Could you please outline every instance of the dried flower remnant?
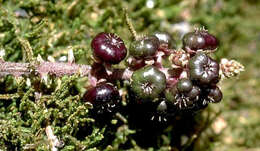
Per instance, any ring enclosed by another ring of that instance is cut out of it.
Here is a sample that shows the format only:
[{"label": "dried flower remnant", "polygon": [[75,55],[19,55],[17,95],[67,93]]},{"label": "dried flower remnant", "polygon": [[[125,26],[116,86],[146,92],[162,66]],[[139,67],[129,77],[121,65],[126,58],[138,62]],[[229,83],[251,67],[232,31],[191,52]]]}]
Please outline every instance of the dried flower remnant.
[{"label": "dried flower remnant", "polygon": [[220,65],[220,72],[221,78],[229,78],[239,75],[243,70],[244,72],[244,66],[240,63],[237,61],[233,60],[229,60],[225,58],[223,58],[222,60],[221,58]]}]

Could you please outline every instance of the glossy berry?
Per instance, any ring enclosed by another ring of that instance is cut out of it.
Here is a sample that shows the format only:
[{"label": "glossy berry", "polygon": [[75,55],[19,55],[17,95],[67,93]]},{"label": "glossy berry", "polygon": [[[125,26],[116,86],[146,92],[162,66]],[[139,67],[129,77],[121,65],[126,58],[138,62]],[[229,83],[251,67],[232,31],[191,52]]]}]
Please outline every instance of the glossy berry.
[{"label": "glossy berry", "polygon": [[161,113],[162,114],[166,112],[167,110],[167,105],[165,101],[161,101],[157,107],[157,109],[156,109],[158,113]]},{"label": "glossy berry", "polygon": [[193,100],[196,99],[194,100],[198,100],[198,98],[201,92],[201,89],[197,86],[193,86],[191,90],[186,94],[186,96]]},{"label": "glossy berry", "polygon": [[216,86],[213,87],[206,90],[207,92],[206,101],[210,103],[219,103],[222,99],[223,96],[221,90]]},{"label": "glossy berry", "polygon": [[156,109],[157,110],[153,112],[151,118],[150,118],[152,121],[161,122],[159,123],[163,122],[167,122],[167,115],[168,107],[166,101],[162,101],[157,105]]},{"label": "glossy berry", "polygon": [[168,48],[176,48],[176,41],[172,38],[170,34],[166,32],[156,32],[152,35],[155,35],[158,39],[160,43],[160,45],[164,45]]},{"label": "glossy berry", "polygon": [[193,85],[192,84],[191,80],[184,78],[182,79],[180,79],[177,84],[177,88],[179,92],[189,92],[192,88]]},{"label": "glossy berry", "polygon": [[195,81],[202,85],[206,85],[213,84],[217,83],[219,79],[219,64],[214,60],[205,54],[201,53],[197,53],[194,57],[193,56],[189,62],[188,67],[190,71],[190,76],[191,80]]},{"label": "glossy berry", "polygon": [[203,50],[214,50],[218,47],[219,43],[217,38],[214,36],[208,33],[207,31],[203,30],[196,30],[195,32],[191,32],[185,35],[183,39],[183,46],[192,50],[196,51],[200,49]]},{"label": "glossy berry", "polygon": [[191,32],[186,34],[183,38],[183,44],[184,48],[188,48],[192,50],[196,51],[200,49],[203,49],[205,46],[206,42],[204,37],[197,31],[193,32]]},{"label": "glossy berry", "polygon": [[95,36],[91,43],[91,46],[95,57],[101,61],[112,64],[117,64],[125,58],[127,53],[127,50],[124,43],[122,39],[116,35],[112,33],[106,33],[102,32],[104,33],[99,33],[99,34]]},{"label": "glossy berry", "polygon": [[84,94],[83,98],[84,100],[93,104],[94,110],[96,110],[98,114],[108,113],[110,112],[114,112],[117,108],[119,104],[121,98],[117,89],[111,84],[106,83],[102,83],[98,85],[97,86],[90,89]]},{"label": "glossy berry", "polygon": [[134,93],[141,99],[146,100],[152,100],[156,98],[163,92],[166,87],[166,78],[164,74],[155,67],[153,66],[149,66],[145,67],[135,71],[132,76],[131,79],[132,79],[131,88]]},{"label": "glossy berry", "polygon": [[205,42],[205,46],[202,48],[205,50],[214,50],[218,47],[219,43],[217,38],[214,36],[210,34],[206,31],[200,31],[200,33],[204,38]]},{"label": "glossy berry", "polygon": [[149,58],[153,57],[158,49],[160,44],[158,38],[155,36],[148,36],[143,38],[132,42],[130,45],[129,51],[130,55],[136,58]]}]

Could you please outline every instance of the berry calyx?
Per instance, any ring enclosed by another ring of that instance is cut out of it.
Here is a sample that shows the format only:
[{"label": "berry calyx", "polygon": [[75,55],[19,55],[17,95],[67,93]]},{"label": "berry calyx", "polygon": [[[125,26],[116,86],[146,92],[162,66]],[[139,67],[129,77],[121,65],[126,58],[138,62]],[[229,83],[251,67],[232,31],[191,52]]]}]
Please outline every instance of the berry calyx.
[{"label": "berry calyx", "polygon": [[127,50],[124,43],[122,39],[116,35],[112,33],[108,33],[102,32],[95,36],[91,43],[91,45],[94,55],[98,60],[108,63],[113,64],[117,64],[125,58],[127,53]]},{"label": "berry calyx", "polygon": [[150,58],[154,56],[159,47],[160,43],[157,37],[152,35],[153,36],[147,36],[137,40],[133,41],[130,45],[129,51],[130,55],[136,58]]},{"label": "berry calyx", "polygon": [[193,56],[189,62],[188,67],[190,71],[190,76],[191,80],[196,82],[199,84],[203,85],[216,84],[219,80],[219,64],[214,60],[205,54],[201,53],[199,53],[194,56],[194,58]]},{"label": "berry calyx", "polygon": [[97,111],[98,114],[111,113],[116,111],[121,100],[121,98],[118,91],[112,84],[106,83],[101,83],[95,87],[91,88],[84,94],[83,99],[84,100],[93,104],[93,107],[95,111]]},{"label": "berry calyx", "polygon": [[163,92],[166,87],[166,78],[164,74],[155,67],[153,66],[147,66],[134,72],[131,78],[132,79],[131,88],[134,93],[141,99],[146,100],[150,99],[152,100],[156,98]]}]

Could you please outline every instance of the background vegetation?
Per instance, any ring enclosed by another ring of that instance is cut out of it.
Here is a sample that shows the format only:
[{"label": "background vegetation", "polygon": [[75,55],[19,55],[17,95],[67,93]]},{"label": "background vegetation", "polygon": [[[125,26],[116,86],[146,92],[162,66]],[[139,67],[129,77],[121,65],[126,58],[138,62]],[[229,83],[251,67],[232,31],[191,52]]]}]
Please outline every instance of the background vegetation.
[{"label": "background vegetation", "polygon": [[[179,135],[181,147],[172,142],[175,133],[172,132],[173,127],[169,127],[156,136],[157,142],[152,141],[150,146],[142,142],[136,136],[137,131],[129,125],[115,118],[111,124],[103,126],[97,125],[88,113],[89,106],[83,103],[80,96],[85,90],[87,78],[79,78],[75,76],[61,78],[63,85],[56,91],[57,81],[56,77],[49,77],[47,85],[39,82],[40,78],[30,77],[32,84],[38,86],[44,95],[43,99],[37,101],[33,95],[36,91],[26,84],[26,78],[20,79],[9,76],[0,79],[0,94],[11,94],[12,99],[6,100],[0,100],[0,150],[48,150],[48,143],[44,129],[47,124],[52,125],[55,135],[65,143],[61,150],[171,150],[232,150],[237,151],[241,150],[255,151],[260,150],[260,59],[260,1],[254,0],[123,0],[0,0],[0,52],[5,54],[4,59],[8,61],[19,62],[25,61],[21,44],[18,39],[23,38],[29,41],[36,57],[39,53],[46,61],[48,56],[52,56],[57,60],[65,60],[69,46],[73,48],[77,63],[91,64],[91,56],[90,41],[98,33],[104,31],[117,33],[125,42],[128,47],[132,38],[124,20],[122,8],[126,7],[135,27],[139,33],[152,33],[159,30],[167,31],[173,35],[180,45],[183,30],[190,30],[194,28],[203,26],[219,38],[221,44],[215,56],[218,59],[222,57],[239,60],[245,67],[246,72],[242,73],[237,79],[226,79],[220,85],[223,91],[224,99],[220,104],[212,105],[205,111],[194,117],[196,122],[193,126],[199,137],[195,139],[191,139],[191,135]],[[207,121],[208,112],[210,120]],[[142,135],[143,139],[149,139]]]}]

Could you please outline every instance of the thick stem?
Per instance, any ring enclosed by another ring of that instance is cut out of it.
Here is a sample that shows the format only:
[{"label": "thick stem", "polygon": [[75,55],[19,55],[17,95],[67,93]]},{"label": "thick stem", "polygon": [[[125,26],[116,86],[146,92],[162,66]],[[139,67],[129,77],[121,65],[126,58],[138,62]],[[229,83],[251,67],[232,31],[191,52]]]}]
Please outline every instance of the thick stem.
[{"label": "thick stem", "polygon": [[28,75],[30,74],[29,63],[17,63],[9,62],[5,62],[2,60],[0,60],[0,77],[3,77],[7,75],[12,75],[16,77],[18,77],[22,75]]},{"label": "thick stem", "polygon": [[[97,70],[98,72],[97,68],[92,68],[91,66],[87,65],[81,65],[73,63],[54,62],[42,61],[38,64],[37,65],[33,65],[29,63],[20,63],[6,62],[2,60],[0,60],[0,78],[8,75],[12,75],[16,77],[27,76],[35,72],[35,74],[41,76],[42,80],[43,79],[48,75],[53,75],[57,77],[61,77],[66,75],[71,76],[69,75],[79,74],[82,76],[88,76],[90,81],[96,78],[96,83],[98,79],[97,75],[91,75],[92,71],[90,70]],[[124,80],[128,80],[131,78],[133,71],[127,68],[125,69],[113,69],[111,70],[112,74],[107,76],[109,77],[104,77],[105,79],[116,80],[120,79]],[[94,86],[97,84],[91,84]]]},{"label": "thick stem", "polygon": [[91,69],[92,68],[88,65],[81,65],[73,63],[52,62],[48,62],[46,61],[42,62],[37,65],[32,65],[28,63],[20,63],[6,62],[2,60],[0,60],[0,77],[3,77],[7,75],[12,75],[16,77],[22,76],[24,75],[26,76],[32,73],[33,72],[32,68],[35,69],[36,74],[41,76],[48,75],[46,74],[54,75],[58,77],[61,77],[65,75],[71,75],[79,73],[82,75],[80,76],[87,76],[89,73]]}]

